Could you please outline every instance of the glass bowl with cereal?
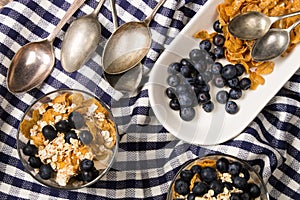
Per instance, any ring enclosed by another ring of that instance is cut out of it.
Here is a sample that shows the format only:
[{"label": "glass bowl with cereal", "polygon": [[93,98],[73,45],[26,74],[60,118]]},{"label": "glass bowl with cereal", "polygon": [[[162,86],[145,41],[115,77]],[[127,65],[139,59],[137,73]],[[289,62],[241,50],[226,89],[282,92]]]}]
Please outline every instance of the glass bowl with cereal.
[{"label": "glass bowl with cereal", "polygon": [[47,186],[67,190],[82,188],[93,184],[99,180],[111,167],[118,150],[118,131],[111,112],[103,102],[91,94],[84,91],[71,89],[61,89],[49,93],[37,100],[28,108],[21,121],[17,137],[17,148],[20,159],[26,171],[35,179],[39,182]]},{"label": "glass bowl with cereal", "polygon": [[239,159],[232,156],[219,154],[221,155],[214,154],[195,159],[189,161],[178,171],[169,188],[167,200],[203,200],[207,199],[216,200],[259,200],[268,200],[269,198],[266,187],[258,173],[247,163]]}]

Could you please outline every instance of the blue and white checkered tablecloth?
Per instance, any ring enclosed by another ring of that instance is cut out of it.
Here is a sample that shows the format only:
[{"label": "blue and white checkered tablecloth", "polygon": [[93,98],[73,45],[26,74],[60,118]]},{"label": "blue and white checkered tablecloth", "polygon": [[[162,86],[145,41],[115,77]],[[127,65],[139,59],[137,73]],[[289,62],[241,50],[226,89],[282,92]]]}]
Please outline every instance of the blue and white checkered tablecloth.
[{"label": "blue and white checkered tablecloth", "polygon": [[[153,65],[162,51],[188,22],[206,1],[202,0],[169,0],[161,7],[150,25],[153,38],[152,48],[143,62],[143,79],[137,91],[129,96],[124,96],[119,92],[113,89],[105,80],[99,64],[104,45],[113,30],[113,25],[109,2],[105,2],[98,17],[102,25],[101,40],[98,48],[86,65],[76,72],[68,73],[63,70],[59,58],[62,40],[70,22],[76,18],[92,12],[98,2],[94,0],[88,0],[73,16],[55,39],[54,44],[56,59],[54,70],[41,86],[28,92],[15,95],[8,91],[6,83],[7,71],[13,57],[20,47],[31,41],[47,37],[66,12],[73,0],[18,0],[10,3],[0,10],[0,163],[0,199],[88,199],[92,198],[105,199],[165,199],[170,182],[180,167],[187,161],[199,156],[211,153],[223,153],[235,156],[247,161],[259,172],[267,186],[271,199],[300,199],[300,71],[298,70],[241,134],[232,140],[219,145],[203,147],[188,144],[175,138],[159,123],[150,107],[146,82]],[[16,145],[16,136],[21,117],[32,102],[46,93],[61,88],[74,88],[86,90],[94,94],[111,106],[120,130],[120,146],[116,161],[111,170],[97,183],[87,188],[71,191],[51,189],[40,184],[25,172],[17,154]],[[158,0],[116,0],[119,24],[134,20],[142,20],[151,13]]]}]

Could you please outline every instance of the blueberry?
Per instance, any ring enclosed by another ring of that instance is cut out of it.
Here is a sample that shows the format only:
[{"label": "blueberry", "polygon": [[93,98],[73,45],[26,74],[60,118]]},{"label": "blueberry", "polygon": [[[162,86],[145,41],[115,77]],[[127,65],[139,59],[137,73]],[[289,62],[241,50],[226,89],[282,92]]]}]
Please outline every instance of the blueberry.
[{"label": "blueberry", "polygon": [[242,90],[246,90],[250,88],[251,86],[251,80],[250,79],[245,77],[246,78],[242,78],[239,83],[239,85]]},{"label": "blueberry", "polygon": [[202,40],[199,45],[199,48],[203,50],[206,50],[208,53],[210,51],[212,46],[211,42],[207,39],[208,40]]},{"label": "blueberry", "polygon": [[252,198],[256,198],[260,196],[261,192],[260,188],[254,183],[249,183],[248,187],[249,189],[249,193]]},{"label": "blueberry", "polygon": [[66,120],[62,120],[58,121],[55,125],[55,127],[58,132],[61,132],[66,133],[71,130],[71,127],[68,121]]},{"label": "blueberry", "polygon": [[175,110],[180,110],[180,105],[178,99],[171,99],[169,103],[169,106],[171,109],[177,111]]},{"label": "blueberry", "polygon": [[209,92],[200,92],[198,96],[198,102],[201,103],[206,103],[210,101],[211,99]]},{"label": "blueberry", "polygon": [[192,90],[190,85],[188,84],[179,84],[179,85],[175,87],[175,94],[180,95],[187,93]]},{"label": "blueberry", "polygon": [[46,140],[47,140],[51,141],[57,137],[57,132],[54,127],[50,125],[47,125],[42,128],[42,133]]},{"label": "blueberry", "polygon": [[205,181],[207,183],[213,182],[212,181],[217,179],[217,174],[216,169],[215,169],[211,167],[204,167],[201,171],[200,176],[201,180]]},{"label": "blueberry", "polygon": [[211,72],[216,75],[219,75],[223,66],[220,62],[215,62],[211,67]]},{"label": "blueberry", "polygon": [[194,175],[190,170],[183,170],[180,174],[180,178],[185,181],[188,182],[190,182],[191,178],[192,179]]},{"label": "blueberry", "polygon": [[217,92],[216,97],[217,102],[219,102],[221,104],[226,104],[228,102],[229,96],[228,92],[224,90],[221,90]]},{"label": "blueberry", "polygon": [[180,110],[180,114],[179,112],[181,119],[183,119],[185,121],[191,121],[195,116],[195,109],[192,107],[187,107],[185,108],[181,108]]},{"label": "blueberry", "polygon": [[228,190],[232,190],[233,188],[232,183],[228,182],[224,182],[223,184],[225,189],[225,186]]},{"label": "blueberry", "polygon": [[231,88],[239,88],[239,79],[236,77],[233,78],[228,80],[227,81],[227,85]]},{"label": "blueberry", "polygon": [[207,83],[213,79],[213,75],[212,72],[208,71],[205,71],[202,75],[205,82]]},{"label": "blueberry", "polygon": [[216,76],[213,80],[214,85],[219,88],[223,88],[226,84],[226,82],[224,78],[220,76]]},{"label": "blueberry", "polygon": [[22,150],[24,154],[25,155],[29,156],[33,156],[37,154],[38,152],[38,150],[36,146],[29,143],[27,143],[22,149]]},{"label": "blueberry", "polygon": [[233,162],[229,164],[228,171],[231,175],[236,176],[238,176],[241,171],[242,167],[241,163],[239,162]]},{"label": "blueberry", "polygon": [[214,192],[214,196],[215,196],[223,192],[223,187],[224,189],[223,183],[219,180],[214,180],[210,183],[209,188],[212,189]]},{"label": "blueberry", "polygon": [[214,52],[210,51],[209,54],[212,60],[215,61],[217,57],[216,56]]},{"label": "blueberry", "polygon": [[189,193],[187,197],[187,200],[195,200],[196,196],[195,194],[191,193]]},{"label": "blueberry", "polygon": [[175,182],[174,189],[178,194],[183,195],[187,195],[189,192],[190,194],[189,183],[184,181],[181,179],[177,179]]},{"label": "blueberry", "polygon": [[178,97],[178,101],[180,105],[181,108],[192,107],[194,102],[194,94],[186,93],[182,93],[184,94],[179,94]]},{"label": "blueberry", "polygon": [[237,72],[235,66],[231,64],[228,64],[224,66],[221,71],[221,75],[224,79],[228,80],[234,78],[237,74]]},{"label": "blueberry", "polygon": [[199,165],[193,165],[190,170],[193,174],[200,174],[201,170],[201,166]]},{"label": "blueberry", "polygon": [[183,57],[180,61],[180,64],[183,66],[187,66],[192,67],[193,66],[189,60],[190,59],[184,58]]},{"label": "blueberry", "polygon": [[227,101],[225,105],[225,111],[230,114],[234,114],[238,112],[239,109],[237,104],[233,101]]},{"label": "blueberry", "polygon": [[240,173],[242,173],[244,178],[248,181],[250,179],[250,175],[248,170],[246,168],[242,168]]},{"label": "blueberry", "polygon": [[204,85],[200,85],[200,88],[202,92],[209,92],[210,91],[210,87],[209,84],[202,84]]},{"label": "blueberry", "polygon": [[225,37],[221,34],[216,34],[213,38],[213,43],[214,45],[219,47],[223,47],[225,42]]},{"label": "blueberry", "polygon": [[235,64],[235,67],[237,72],[237,76],[240,76],[244,74],[245,70],[245,69],[244,65],[243,65],[239,63]]},{"label": "blueberry", "polygon": [[214,109],[214,105],[212,101],[208,101],[208,102],[202,104],[202,107],[204,111],[208,113],[213,111]]},{"label": "blueberry", "polygon": [[205,71],[207,68],[207,63],[201,60],[202,61],[195,62],[194,64],[194,68],[200,73],[205,72]]},{"label": "blueberry", "polygon": [[169,65],[167,70],[170,75],[172,75],[170,74],[174,75],[180,72],[181,68],[182,67],[180,63],[176,62],[175,62],[173,63],[172,63]]},{"label": "blueberry", "polygon": [[230,89],[229,93],[229,97],[232,99],[238,99],[242,97],[242,90],[237,88],[233,89]]},{"label": "blueberry", "polygon": [[214,48],[214,54],[216,58],[216,59],[220,59],[225,57],[225,48],[223,47],[218,47],[218,46]]},{"label": "blueberry", "polygon": [[242,200],[251,200],[250,194],[246,192],[245,192],[240,195],[240,196]]},{"label": "blueberry", "polygon": [[201,196],[207,193],[209,188],[207,184],[203,182],[198,182],[200,183],[195,184],[194,189],[193,187],[192,191],[196,196]]},{"label": "blueberry", "polygon": [[238,176],[234,176],[233,181],[233,186],[234,186],[239,189],[241,190],[245,190],[247,187],[247,180],[245,178]]},{"label": "blueberry", "polygon": [[78,139],[76,132],[73,130],[70,131],[66,133],[65,134],[64,138],[66,143],[72,144],[70,142],[70,140],[71,138],[76,139]]},{"label": "blueberry", "polygon": [[93,138],[93,135],[87,130],[82,130],[79,134],[79,136],[80,140],[83,144],[88,145],[92,142]]},{"label": "blueberry", "polygon": [[82,176],[82,180],[88,182],[92,181],[94,179],[93,172],[91,171],[83,171],[81,172]]},{"label": "blueberry", "polygon": [[30,156],[28,160],[29,164],[32,168],[41,168],[39,167],[43,164],[42,163],[39,157],[34,156]]},{"label": "blueberry", "polygon": [[80,163],[80,169],[83,171],[90,171],[92,170],[94,166],[94,162],[91,160],[87,159],[83,159]]},{"label": "blueberry", "polygon": [[175,89],[171,87],[168,87],[165,91],[165,92],[168,97],[168,98],[173,99],[175,99],[176,98]]},{"label": "blueberry", "polygon": [[239,193],[231,193],[230,198],[230,200],[242,200]]},{"label": "blueberry", "polygon": [[186,65],[182,66],[182,67],[180,72],[183,77],[188,78],[192,76],[193,71],[190,66]]},{"label": "blueberry", "polygon": [[203,74],[198,74],[193,78],[195,79],[195,83],[196,83],[200,85],[205,85],[206,84],[205,80],[203,76]]},{"label": "blueberry", "polygon": [[83,115],[76,111],[73,111],[68,117],[69,126],[72,128],[77,129],[78,129],[82,128],[85,124],[85,120],[83,116]]},{"label": "blueberry", "polygon": [[192,49],[189,53],[189,57],[193,64],[194,63],[201,61],[205,61],[206,57],[207,59],[208,54],[206,50],[202,49]]},{"label": "blueberry", "polygon": [[219,158],[216,162],[216,167],[221,173],[225,173],[228,172],[229,164],[229,163],[228,159],[227,159],[223,157]]},{"label": "blueberry", "polygon": [[167,81],[168,85],[174,87],[175,87],[180,84],[180,77],[177,75],[170,75],[169,77],[168,75]]},{"label": "blueberry", "polygon": [[214,31],[216,31],[218,33],[222,33],[223,32],[222,29],[222,25],[221,27],[220,22],[221,21],[217,20],[213,23],[213,27]]},{"label": "blueberry", "polygon": [[40,166],[38,174],[39,174],[41,178],[45,180],[49,179],[53,177],[54,171],[51,166],[50,164],[44,164]]}]

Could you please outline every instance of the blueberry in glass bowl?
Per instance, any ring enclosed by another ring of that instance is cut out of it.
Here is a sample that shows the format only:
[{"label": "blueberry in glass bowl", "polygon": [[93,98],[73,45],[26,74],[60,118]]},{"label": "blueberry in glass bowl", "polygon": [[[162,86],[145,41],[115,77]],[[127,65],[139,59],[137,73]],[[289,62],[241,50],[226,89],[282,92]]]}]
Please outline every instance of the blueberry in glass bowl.
[{"label": "blueberry in glass bowl", "polygon": [[118,150],[118,130],[111,112],[107,106],[100,100],[91,94],[84,91],[71,89],[57,90],[45,95],[36,101],[28,108],[23,117],[20,124],[17,136],[17,146],[19,157],[26,171],[35,179],[42,184],[54,188],[70,190],[85,187],[93,184],[99,180],[111,167]]},{"label": "blueberry in glass bowl", "polygon": [[176,200],[207,199],[226,199],[231,200],[235,199],[264,200],[269,200],[269,196],[266,187],[258,173],[246,162],[232,156],[219,154],[214,154],[205,156],[189,161],[178,171],[170,185],[167,196],[167,200]]}]

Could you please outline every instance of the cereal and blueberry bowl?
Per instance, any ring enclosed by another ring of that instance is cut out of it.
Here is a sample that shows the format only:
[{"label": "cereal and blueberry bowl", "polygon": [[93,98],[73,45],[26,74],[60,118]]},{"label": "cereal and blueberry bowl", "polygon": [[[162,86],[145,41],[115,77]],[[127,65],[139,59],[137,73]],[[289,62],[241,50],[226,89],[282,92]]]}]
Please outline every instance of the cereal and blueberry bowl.
[{"label": "cereal and blueberry bowl", "polygon": [[268,200],[269,198],[265,185],[260,177],[249,164],[234,157],[226,155],[209,155],[187,162],[177,173],[169,188],[167,200],[206,200],[204,199],[213,200]]},{"label": "cereal and blueberry bowl", "polygon": [[78,90],[62,89],[50,93],[37,100],[26,112],[20,124],[17,139],[18,154],[26,171],[38,181],[43,184],[51,187],[63,189],[75,189],[84,187],[93,184],[98,180],[109,170],[113,163],[118,147],[118,131],[113,119],[112,115],[108,108],[98,99],[86,92]]}]

